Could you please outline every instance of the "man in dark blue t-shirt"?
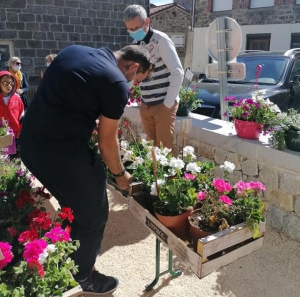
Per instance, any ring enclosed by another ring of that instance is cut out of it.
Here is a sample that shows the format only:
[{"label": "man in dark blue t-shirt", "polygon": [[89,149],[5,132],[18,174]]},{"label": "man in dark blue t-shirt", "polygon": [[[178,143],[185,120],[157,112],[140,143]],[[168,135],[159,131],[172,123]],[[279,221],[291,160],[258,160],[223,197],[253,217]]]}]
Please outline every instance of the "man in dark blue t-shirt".
[{"label": "man in dark blue t-shirt", "polygon": [[128,85],[135,81],[139,82],[149,76],[153,67],[148,52],[138,46],[127,46],[114,53],[107,48],[96,49],[88,47],[73,45],[62,50],[47,69],[24,119],[20,139],[21,158],[25,165],[31,172],[50,192],[59,202],[61,207],[70,207],[73,211],[75,219],[71,226],[71,238],[80,240],[80,248],[74,254],[75,263],[79,268],[79,272],[74,276],[87,294],[100,295],[114,291],[118,285],[118,280],[114,277],[102,275],[94,270],[95,261],[100,249],[103,234],[108,215],[108,203],[106,189],[106,178],[105,171],[98,156],[90,149],[88,143],[95,125],[95,121],[100,117],[98,129],[99,141],[99,149],[103,160],[116,179],[118,186],[122,189],[127,189],[132,177],[124,168],[120,158],[119,147],[117,136],[118,124],[128,100],[129,90]]}]

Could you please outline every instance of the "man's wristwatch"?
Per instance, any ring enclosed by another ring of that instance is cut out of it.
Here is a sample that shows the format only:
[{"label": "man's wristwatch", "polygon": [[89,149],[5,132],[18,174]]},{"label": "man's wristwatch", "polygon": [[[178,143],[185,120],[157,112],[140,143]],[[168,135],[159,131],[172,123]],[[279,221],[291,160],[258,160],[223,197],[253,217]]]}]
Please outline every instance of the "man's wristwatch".
[{"label": "man's wristwatch", "polygon": [[126,171],[125,167],[119,174],[113,174],[113,173],[111,174],[115,177],[123,177],[121,176],[125,175]]}]

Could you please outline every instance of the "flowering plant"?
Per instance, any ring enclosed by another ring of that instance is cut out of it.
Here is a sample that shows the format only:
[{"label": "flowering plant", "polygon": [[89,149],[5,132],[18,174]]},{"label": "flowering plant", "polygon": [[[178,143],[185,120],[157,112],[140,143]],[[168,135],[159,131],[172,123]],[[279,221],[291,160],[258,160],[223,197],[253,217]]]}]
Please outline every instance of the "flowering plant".
[{"label": "flowering plant", "polygon": [[179,103],[179,107],[186,106],[190,106],[192,110],[198,107],[201,107],[201,104],[199,103],[203,102],[202,100],[198,99],[198,90],[197,86],[189,87],[181,86],[179,92],[179,96],[180,100]]},{"label": "flowering plant", "polygon": [[232,225],[234,225],[245,221],[255,239],[259,235],[259,222],[265,220],[264,213],[264,205],[260,198],[261,192],[266,190],[263,184],[259,182],[246,182],[240,181],[232,186],[226,179],[226,176],[234,170],[234,164],[225,161],[224,165],[220,166],[224,169],[225,179],[219,178],[215,178],[205,185],[202,190],[197,193],[197,197],[199,201],[201,214],[198,218],[198,227],[205,231],[213,232],[225,229]]},{"label": "flowering plant", "polygon": [[286,131],[291,130],[300,133],[300,115],[295,109],[291,108],[285,113],[279,113],[275,119],[273,119],[272,126],[273,128],[270,134],[271,135],[270,140],[271,143],[276,149],[283,150],[284,148],[285,141]]},{"label": "flowering plant", "polygon": [[264,125],[264,130],[267,131],[270,127],[272,121],[280,111],[277,105],[273,103],[268,99],[265,100],[263,96],[266,93],[262,91],[257,91],[252,94],[252,98],[244,99],[238,99],[234,96],[230,97],[226,96],[224,100],[229,103],[227,110],[230,116],[236,119],[246,121],[252,122],[256,122]]},{"label": "flowering plant", "polygon": [[131,105],[131,103],[137,102],[137,103],[141,102],[141,94],[140,87],[138,82],[134,82],[134,83],[131,89],[129,90],[130,94],[129,100],[127,104],[130,105]]},{"label": "flowering plant", "polygon": [[50,194],[46,192],[44,187],[32,189],[34,178],[26,169],[22,168],[18,160],[12,162],[8,157],[0,156],[0,215],[1,219],[0,224],[0,288],[1,296],[62,296],[62,292],[66,290],[70,286],[75,286],[76,284],[70,272],[75,274],[77,270],[74,263],[68,256],[78,247],[78,242],[70,242],[70,227],[62,228],[63,221],[68,220],[70,223],[74,218],[70,209],[64,207],[54,220],[50,219],[50,215],[43,206],[44,201],[50,198]]},{"label": "flowering plant", "polygon": [[7,135],[9,128],[8,123],[2,116],[2,119],[0,119],[0,137],[3,136]]}]

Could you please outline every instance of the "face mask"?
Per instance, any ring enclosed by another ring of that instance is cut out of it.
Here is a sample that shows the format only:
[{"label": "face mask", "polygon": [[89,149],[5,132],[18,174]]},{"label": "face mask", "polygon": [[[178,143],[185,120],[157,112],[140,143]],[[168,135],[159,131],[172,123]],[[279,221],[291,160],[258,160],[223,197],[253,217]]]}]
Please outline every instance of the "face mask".
[{"label": "face mask", "polygon": [[17,71],[21,69],[21,66],[14,66],[12,67],[14,71]]},{"label": "face mask", "polygon": [[[133,87],[134,79],[136,75],[137,70],[136,69],[133,79],[127,82],[128,88],[131,89]],[[127,73],[126,71],[125,78]]]},{"label": "face mask", "polygon": [[49,67],[50,63],[48,62],[47,61],[46,66]]},{"label": "face mask", "polygon": [[139,41],[143,40],[145,38],[146,34],[146,33],[143,28],[143,27],[135,31],[128,31],[131,37],[136,40]]}]

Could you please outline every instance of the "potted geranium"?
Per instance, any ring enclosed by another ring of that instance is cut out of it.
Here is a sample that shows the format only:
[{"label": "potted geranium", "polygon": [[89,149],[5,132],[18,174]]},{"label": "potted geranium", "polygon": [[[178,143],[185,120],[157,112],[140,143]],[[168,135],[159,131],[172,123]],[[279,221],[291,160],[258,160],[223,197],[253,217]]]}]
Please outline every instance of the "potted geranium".
[{"label": "potted geranium", "polygon": [[[12,161],[6,156],[0,156],[0,273],[0,288],[1,296],[60,296],[70,288],[77,284],[74,280],[71,273],[75,274],[77,270],[74,263],[69,256],[78,246],[78,242],[70,240],[70,227],[62,228],[62,221],[67,219],[70,223],[74,218],[70,209],[64,208],[57,215],[54,222],[44,207],[44,201],[49,199],[51,195],[45,191],[44,187],[32,189],[34,177],[23,167],[18,159]],[[80,288],[76,291],[82,291]]]},{"label": "potted geranium", "polygon": [[9,128],[8,123],[4,118],[0,118],[0,150],[12,144],[13,138],[13,134],[11,129]]},{"label": "potted geranium", "polygon": [[223,166],[225,174],[225,178],[214,178],[208,183],[206,183],[206,188],[197,193],[197,197],[199,201],[199,208],[194,211],[189,218],[194,246],[195,251],[197,248],[197,243],[198,239],[223,230],[240,223],[245,222],[252,233],[253,238],[257,238],[259,235],[259,223],[265,220],[264,212],[264,205],[260,197],[265,188],[263,184],[259,182],[248,182],[240,181],[233,185],[230,184],[226,179],[226,175],[232,172],[234,168],[233,164],[229,162],[225,162]]},{"label": "potted geranium", "polygon": [[242,138],[251,139],[258,139],[262,132],[267,133],[272,128],[271,124],[273,120],[280,111],[277,105],[271,102],[263,97],[264,93],[263,91],[257,91],[252,94],[252,98],[242,99],[238,99],[233,96],[231,97],[226,96],[224,99],[228,104],[227,112],[228,112],[230,117],[234,118],[234,125],[238,136]]},{"label": "potted geranium", "polygon": [[282,150],[284,149],[284,143],[290,149],[296,151],[300,151],[300,116],[295,109],[291,108],[285,113],[279,113],[273,121],[273,128],[269,135],[271,135],[270,140],[271,144],[277,149]]},{"label": "potted geranium", "polygon": [[181,86],[179,92],[179,97],[180,99],[178,108],[176,116],[188,116],[190,112],[198,107],[201,107],[201,103],[204,102],[200,99],[198,99],[198,90],[197,86],[185,87],[187,86]]}]

